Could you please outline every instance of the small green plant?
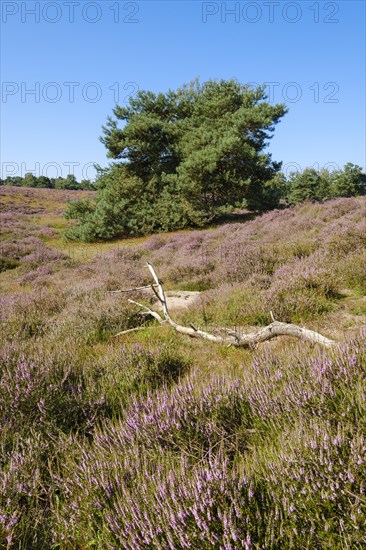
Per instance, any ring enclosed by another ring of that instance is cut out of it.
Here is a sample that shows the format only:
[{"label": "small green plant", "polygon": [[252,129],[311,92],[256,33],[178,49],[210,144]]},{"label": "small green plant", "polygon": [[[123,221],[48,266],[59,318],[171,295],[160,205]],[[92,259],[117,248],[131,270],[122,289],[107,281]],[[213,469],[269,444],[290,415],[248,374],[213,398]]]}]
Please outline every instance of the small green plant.
[{"label": "small green plant", "polygon": [[9,258],[4,257],[0,258],[0,273],[4,271],[13,269],[17,268],[20,264],[20,262],[16,260]]}]

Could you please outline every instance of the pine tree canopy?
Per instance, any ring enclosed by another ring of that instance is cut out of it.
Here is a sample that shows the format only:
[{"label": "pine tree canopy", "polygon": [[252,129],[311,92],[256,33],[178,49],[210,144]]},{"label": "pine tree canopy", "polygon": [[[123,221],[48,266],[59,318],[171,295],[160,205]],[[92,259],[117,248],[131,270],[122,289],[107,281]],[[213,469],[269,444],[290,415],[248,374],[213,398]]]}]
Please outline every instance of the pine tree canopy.
[{"label": "pine tree canopy", "polygon": [[74,236],[104,239],[123,234],[141,234],[157,231],[165,231],[192,226],[201,226],[236,208],[264,209],[274,205],[277,196],[268,186],[280,169],[282,163],[274,162],[265,150],[277,124],[287,111],[284,104],[270,105],[263,86],[253,89],[232,79],[200,83],[198,79],[176,90],[156,94],[150,91],[140,91],[130,99],[127,106],[116,106],[103,129],[101,140],[108,150],[108,156],[118,161],[102,172],[97,182],[98,191],[94,208],[86,209],[72,206],[68,216],[77,218],[80,222],[73,230]]}]

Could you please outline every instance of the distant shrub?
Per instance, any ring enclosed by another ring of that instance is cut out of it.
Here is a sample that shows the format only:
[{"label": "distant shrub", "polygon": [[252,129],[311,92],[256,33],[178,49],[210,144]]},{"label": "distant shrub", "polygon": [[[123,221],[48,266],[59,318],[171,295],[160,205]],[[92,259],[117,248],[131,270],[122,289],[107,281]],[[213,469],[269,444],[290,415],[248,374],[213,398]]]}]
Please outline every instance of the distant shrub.
[{"label": "distant shrub", "polygon": [[307,168],[302,172],[291,174],[286,183],[287,191],[287,200],[289,204],[297,204],[308,200],[319,201],[330,198],[362,196],[366,194],[366,174],[360,166],[350,163],[346,163],[343,169],[339,169],[332,172],[325,170],[318,171],[312,168]]},{"label": "distant shrub", "polygon": [[42,188],[78,190],[91,190],[96,189],[90,180],[85,179],[80,182],[77,181],[74,175],[70,174],[65,178],[61,177],[57,178],[49,178],[43,175],[38,177],[30,173],[26,173],[23,178],[19,176],[15,177],[8,176],[5,180],[0,180],[0,185],[24,187],[29,188]]},{"label": "distant shrub", "polygon": [[289,192],[287,197],[289,204],[297,204],[309,200],[320,200],[324,198],[328,195],[329,181],[323,174],[312,168],[308,168],[300,173],[292,173],[289,179],[288,186]]},{"label": "distant shrub", "polygon": [[360,166],[348,163],[344,166],[344,170],[338,170],[333,173],[331,179],[331,196],[336,197],[351,197],[366,194],[366,175]]}]

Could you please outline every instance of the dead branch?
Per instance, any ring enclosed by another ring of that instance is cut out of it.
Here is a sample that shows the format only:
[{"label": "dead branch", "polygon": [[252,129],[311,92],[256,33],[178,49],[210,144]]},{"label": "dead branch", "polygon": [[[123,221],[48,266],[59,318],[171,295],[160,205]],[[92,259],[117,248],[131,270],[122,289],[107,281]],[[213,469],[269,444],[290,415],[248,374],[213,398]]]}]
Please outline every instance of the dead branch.
[{"label": "dead branch", "polygon": [[165,319],[149,308],[132,300],[128,301],[141,307],[161,323],[168,322],[177,332],[197,338],[202,338],[213,342],[240,347],[244,347],[253,346],[257,344],[271,339],[278,336],[291,336],[327,347],[335,346],[336,342],[314,331],[297,326],[297,325],[285,323],[276,320],[270,311],[272,323],[265,327],[259,329],[248,334],[242,334],[239,332],[223,327],[219,330],[226,333],[224,336],[212,334],[201,330],[192,326],[188,327],[180,325],[173,320],[169,312],[168,306],[162,282],[159,279],[152,264],[147,261],[147,266],[153,278],[155,284],[151,286],[156,296],[161,303]]},{"label": "dead branch", "polygon": [[128,292],[137,291],[145,289],[150,289],[157,285],[146,285],[144,286],[127,289],[113,290],[107,292],[111,293],[121,293]]},{"label": "dead branch", "polygon": [[163,323],[165,322],[160,315],[156,312],[155,312],[146,306],[135,301],[131,299],[128,300],[128,301],[133,304],[137,305],[145,310],[143,313],[147,312],[149,314],[161,323]]},{"label": "dead branch", "polygon": [[145,326],[136,327],[122,331],[112,336],[115,338],[128,333],[132,332],[139,331],[152,328],[159,328],[163,325],[157,325],[153,326],[149,326],[151,327]]}]

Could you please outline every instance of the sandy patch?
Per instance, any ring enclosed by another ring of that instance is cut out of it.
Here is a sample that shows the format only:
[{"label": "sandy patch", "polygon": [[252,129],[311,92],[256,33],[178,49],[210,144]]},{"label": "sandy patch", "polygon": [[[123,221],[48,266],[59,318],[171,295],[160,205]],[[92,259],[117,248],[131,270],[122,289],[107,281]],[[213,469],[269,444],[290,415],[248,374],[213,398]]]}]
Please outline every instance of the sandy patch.
[{"label": "sandy patch", "polygon": [[[201,292],[197,291],[166,291],[165,293],[167,300],[168,309],[189,308],[192,304],[196,303]],[[152,309],[157,309],[162,310],[161,303],[157,301],[153,304]]]}]

